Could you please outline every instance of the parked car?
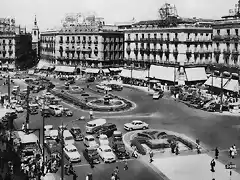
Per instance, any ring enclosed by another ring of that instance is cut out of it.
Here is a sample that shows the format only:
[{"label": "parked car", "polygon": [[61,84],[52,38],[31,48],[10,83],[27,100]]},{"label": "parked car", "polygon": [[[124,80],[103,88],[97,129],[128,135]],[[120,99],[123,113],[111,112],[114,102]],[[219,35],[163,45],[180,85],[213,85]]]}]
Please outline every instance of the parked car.
[{"label": "parked car", "polygon": [[106,145],[102,145],[104,146],[101,146],[97,149],[100,157],[105,163],[107,162],[112,163],[110,162],[114,162],[116,161],[116,157],[112,150],[110,146]]},{"label": "parked car", "polygon": [[34,108],[30,108],[29,110],[29,114],[34,115],[38,114],[38,111]]},{"label": "parked car", "polygon": [[129,153],[126,151],[124,143],[122,141],[118,141],[114,143],[112,149],[113,147],[113,151],[116,155],[118,159],[129,159],[130,157]]},{"label": "parked car", "polygon": [[109,141],[107,135],[103,134],[102,133],[99,137],[99,142],[100,146],[105,145],[109,145]]},{"label": "parked car", "polygon": [[51,113],[49,109],[47,108],[43,109],[41,111],[41,116],[48,117],[52,116],[51,115]]},{"label": "parked car", "polygon": [[135,120],[130,123],[128,123],[124,124],[124,129],[128,131],[136,130],[147,129],[148,129],[149,125],[146,123],[142,121],[138,120]]},{"label": "parked car", "polygon": [[16,112],[7,112],[5,115],[6,118],[18,119],[16,118],[18,117]]},{"label": "parked car", "polygon": [[106,134],[108,138],[112,136],[114,131],[118,130],[117,129],[116,125],[112,123],[107,123],[103,125],[97,132],[97,136],[98,138],[100,134]]},{"label": "parked car", "polygon": [[62,81],[63,81],[67,80],[67,78],[63,76],[58,79]]},{"label": "parked car", "polygon": [[123,86],[116,84],[109,84],[108,86],[112,88],[112,90],[118,91],[122,91],[123,90]]},{"label": "parked car", "polygon": [[73,112],[68,109],[69,108],[64,108],[63,110],[63,114],[68,117],[71,116],[73,116]]},{"label": "parked car", "polygon": [[88,135],[86,136],[85,136],[83,140],[83,144],[87,147],[92,147],[97,148],[98,146],[98,145],[93,136],[92,135]]},{"label": "parked car", "polygon": [[64,153],[66,157],[67,160],[72,163],[74,162],[78,162],[81,161],[81,156],[77,149],[73,144],[68,144],[70,145],[66,145],[64,148]]},{"label": "parked car", "polygon": [[16,112],[19,113],[25,112],[24,111],[22,106],[17,104],[15,107]]},{"label": "parked car", "polygon": [[70,132],[74,138],[75,141],[82,141],[83,139],[83,135],[81,131],[80,127],[72,127],[70,130]]},{"label": "parked car", "polygon": [[90,163],[98,164],[100,163],[99,156],[97,149],[98,148],[89,147],[88,149],[87,147],[83,153],[84,156],[86,160]]},{"label": "parked car", "polygon": [[86,79],[86,82],[94,82],[95,80],[95,78],[94,77],[90,77]]},{"label": "parked car", "polygon": [[153,98],[154,100],[158,100],[159,98],[163,97],[163,93],[159,91],[158,92],[154,92],[153,94]]}]

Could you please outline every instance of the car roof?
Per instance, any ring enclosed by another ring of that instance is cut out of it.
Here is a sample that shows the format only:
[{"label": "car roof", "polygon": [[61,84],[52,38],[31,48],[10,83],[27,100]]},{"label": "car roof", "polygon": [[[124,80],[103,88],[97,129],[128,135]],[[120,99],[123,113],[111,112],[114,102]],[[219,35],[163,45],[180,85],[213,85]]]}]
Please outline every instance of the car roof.
[{"label": "car roof", "polygon": [[75,126],[70,129],[80,129],[81,131],[81,128],[77,126]]},{"label": "car roof", "polygon": [[67,149],[77,149],[76,146],[75,146],[72,144],[68,144],[64,147]]},{"label": "car roof", "polygon": [[100,134],[99,138],[100,137],[106,137],[108,136],[104,134]]},{"label": "car roof", "polygon": [[47,129],[52,129],[53,127],[53,125],[45,125],[44,128]]},{"label": "car roof", "polygon": [[87,135],[84,137],[89,139],[90,138],[94,138],[94,136],[92,135]]},{"label": "car roof", "polygon": [[109,122],[105,124],[104,123],[103,127],[107,127],[113,125],[117,126],[114,124]]},{"label": "car roof", "polygon": [[50,134],[58,134],[58,130],[54,129],[52,130],[50,130]]},{"label": "car roof", "polygon": [[105,149],[110,149],[112,148],[108,145],[103,145],[98,148],[100,148],[104,150]]},{"label": "car roof", "polygon": [[142,121],[138,120],[135,120],[131,121],[136,123],[137,122],[141,122],[142,124]]}]

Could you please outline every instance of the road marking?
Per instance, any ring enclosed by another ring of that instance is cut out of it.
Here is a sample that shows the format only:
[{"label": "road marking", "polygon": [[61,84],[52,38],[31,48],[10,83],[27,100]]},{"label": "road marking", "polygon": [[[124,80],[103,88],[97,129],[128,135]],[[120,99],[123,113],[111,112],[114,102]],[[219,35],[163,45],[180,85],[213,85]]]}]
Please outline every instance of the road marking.
[{"label": "road marking", "polygon": [[[78,164],[72,166],[74,167],[80,167],[89,166],[91,165],[87,163],[85,164]],[[137,160],[135,159],[126,159],[124,160],[118,160],[114,163],[122,162],[129,161]],[[102,162],[98,164],[94,164],[94,166],[96,166],[100,164],[100,165],[107,164],[103,162]]]}]

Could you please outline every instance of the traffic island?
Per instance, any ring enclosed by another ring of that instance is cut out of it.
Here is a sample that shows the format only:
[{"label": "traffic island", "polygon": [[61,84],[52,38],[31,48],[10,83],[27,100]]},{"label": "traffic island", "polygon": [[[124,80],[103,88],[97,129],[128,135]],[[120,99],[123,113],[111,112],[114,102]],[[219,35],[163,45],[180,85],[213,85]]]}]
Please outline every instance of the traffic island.
[{"label": "traffic island", "polygon": [[197,145],[194,141],[187,137],[181,134],[165,130],[161,130],[149,129],[147,130],[141,130],[137,131],[129,132],[124,135],[124,139],[126,146],[128,146],[132,150],[134,146],[135,147],[138,153],[142,155],[146,155],[151,149],[153,153],[175,153],[175,149],[173,152],[172,150],[173,148],[174,150],[177,145],[180,154],[184,152],[184,153],[189,152],[195,152],[196,150]]},{"label": "traffic island", "polygon": [[77,91],[58,89],[56,88],[51,90],[51,93],[56,96],[76,106],[80,107],[80,109],[85,110],[91,110],[99,112],[119,112],[128,111],[133,109],[137,106],[132,102],[128,100],[121,97],[110,94],[105,95],[103,94],[99,94],[92,92],[88,92],[87,90]]}]

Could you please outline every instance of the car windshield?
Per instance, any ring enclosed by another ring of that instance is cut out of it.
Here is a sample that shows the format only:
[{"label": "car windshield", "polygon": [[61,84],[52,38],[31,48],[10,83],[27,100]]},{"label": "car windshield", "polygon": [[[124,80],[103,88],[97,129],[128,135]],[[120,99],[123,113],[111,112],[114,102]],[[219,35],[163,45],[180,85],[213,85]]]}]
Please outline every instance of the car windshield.
[{"label": "car windshield", "polygon": [[75,86],[71,88],[74,90],[76,90],[80,88],[76,86]]},{"label": "car windshield", "polygon": [[74,148],[71,149],[68,149],[68,152],[76,152],[78,150]]},{"label": "car windshield", "polygon": [[76,133],[81,133],[81,129],[73,129],[73,132]]},{"label": "car windshield", "polygon": [[100,139],[103,140],[107,140],[109,139],[105,136],[101,136]]},{"label": "car windshield", "polygon": [[92,149],[88,150],[88,153],[92,155],[93,155],[97,154],[97,150],[95,149]]},{"label": "car windshield", "polygon": [[104,152],[112,152],[111,149],[105,149]]},{"label": "car windshield", "polygon": [[57,111],[61,110],[59,108],[55,108],[56,112]]},{"label": "car windshield", "polygon": [[94,138],[89,138],[88,141],[95,141]]},{"label": "car windshield", "polygon": [[88,123],[87,126],[90,127],[95,127],[97,125]]},{"label": "car windshield", "polygon": [[69,136],[70,137],[66,137],[65,140],[73,140],[73,137]]}]

